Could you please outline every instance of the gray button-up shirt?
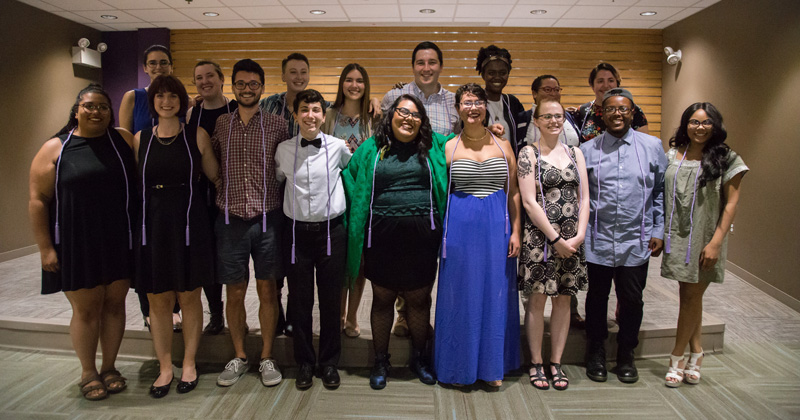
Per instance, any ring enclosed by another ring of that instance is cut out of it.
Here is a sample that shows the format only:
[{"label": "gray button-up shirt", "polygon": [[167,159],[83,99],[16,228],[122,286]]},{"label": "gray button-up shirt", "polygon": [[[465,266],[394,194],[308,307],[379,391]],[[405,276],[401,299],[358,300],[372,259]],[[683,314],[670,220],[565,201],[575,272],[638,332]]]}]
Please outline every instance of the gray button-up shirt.
[{"label": "gray button-up shirt", "polygon": [[[585,157],[589,180],[590,200],[590,217],[586,235],[586,260],[592,263],[611,267],[624,266],[632,267],[644,264],[650,257],[648,246],[650,238],[662,239],[664,234],[664,215],[663,204],[664,176],[667,165],[667,159],[660,139],[631,129],[621,138],[617,138],[607,132],[579,146]],[[644,211],[644,238],[641,232]],[[601,181],[598,189],[598,175]]]}]

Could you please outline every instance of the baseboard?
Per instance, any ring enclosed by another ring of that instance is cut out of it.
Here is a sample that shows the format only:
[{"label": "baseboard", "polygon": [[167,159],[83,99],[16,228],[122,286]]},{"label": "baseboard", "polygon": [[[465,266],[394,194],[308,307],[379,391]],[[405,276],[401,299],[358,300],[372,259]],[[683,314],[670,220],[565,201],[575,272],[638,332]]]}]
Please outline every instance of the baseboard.
[{"label": "baseboard", "polygon": [[38,249],[36,245],[33,245],[9,251],[0,253],[0,263],[32,254],[38,252]]},{"label": "baseboard", "polygon": [[728,261],[727,263],[726,269],[746,282],[772,297],[783,303],[795,311],[800,312],[800,300],[799,300],[784,292],[735,264]]}]

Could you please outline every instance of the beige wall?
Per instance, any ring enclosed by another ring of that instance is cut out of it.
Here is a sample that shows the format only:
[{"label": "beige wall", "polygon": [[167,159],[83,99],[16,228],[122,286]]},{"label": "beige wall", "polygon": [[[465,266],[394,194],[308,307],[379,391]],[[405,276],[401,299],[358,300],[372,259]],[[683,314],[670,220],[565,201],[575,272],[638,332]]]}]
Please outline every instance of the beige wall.
[{"label": "beige wall", "polygon": [[85,70],[71,65],[71,49],[80,37],[88,37],[94,46],[101,40],[101,32],[13,0],[0,0],[2,15],[0,27],[0,56],[2,63],[0,70],[3,92],[0,96],[0,113],[3,117],[3,127],[0,131],[0,216],[0,258],[14,256],[12,251],[35,244],[27,216],[29,166],[33,157],[44,142],[66,123],[69,111],[77,93],[91,81],[100,81],[100,70]]},{"label": "beige wall", "polygon": [[725,0],[665,29],[663,33],[664,45],[683,50],[683,59],[679,67],[663,64],[663,136],[665,143],[678,125],[681,113],[690,104],[697,101],[708,101],[716,105],[724,116],[728,134],[728,144],[741,155],[751,170],[743,180],[741,198],[729,247],[729,261],[795,299],[800,299],[800,218],[797,213],[800,206],[800,84],[800,3],[796,0],[775,0],[754,2],[750,0]]}]

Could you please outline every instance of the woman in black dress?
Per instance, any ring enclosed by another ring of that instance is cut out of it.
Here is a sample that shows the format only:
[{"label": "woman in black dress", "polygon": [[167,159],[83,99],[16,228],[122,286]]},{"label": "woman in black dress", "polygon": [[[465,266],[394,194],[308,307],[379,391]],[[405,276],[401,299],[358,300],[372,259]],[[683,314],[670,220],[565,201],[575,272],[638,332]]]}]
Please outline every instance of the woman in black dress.
[{"label": "woman in black dress", "polygon": [[[70,324],[70,334],[75,351],[82,365],[80,389],[86,399],[96,401],[126,388],[125,378],[115,368],[115,362],[125,328],[125,300],[133,273],[132,230],[131,217],[134,213],[134,158],[131,150],[132,136],[126,129],[113,129],[114,120],[109,95],[98,85],[92,84],[80,92],[71,110],[68,123],[56,136],[45,143],[31,164],[29,214],[42,262],[42,294],[64,291],[72,307],[73,313]],[[102,364],[99,373],[95,363],[98,341],[102,350]]]},{"label": "woman in black dress", "polygon": [[151,387],[150,394],[157,399],[167,395],[173,378],[171,347],[172,343],[171,312],[177,298],[184,314],[183,325],[184,353],[182,374],[176,390],[180,393],[190,392],[197,384],[195,357],[201,333],[203,314],[200,294],[202,286],[214,282],[214,248],[203,191],[199,184],[202,170],[213,183],[217,181],[218,166],[209,141],[197,142],[196,129],[180,122],[188,107],[186,90],[178,79],[169,75],[155,77],[148,92],[148,100],[151,112],[159,121],[155,127],[144,129],[135,136],[134,149],[138,164],[141,207],[138,232],[136,290],[140,293],[146,293],[151,307],[151,328],[155,350],[160,364],[160,374]]}]

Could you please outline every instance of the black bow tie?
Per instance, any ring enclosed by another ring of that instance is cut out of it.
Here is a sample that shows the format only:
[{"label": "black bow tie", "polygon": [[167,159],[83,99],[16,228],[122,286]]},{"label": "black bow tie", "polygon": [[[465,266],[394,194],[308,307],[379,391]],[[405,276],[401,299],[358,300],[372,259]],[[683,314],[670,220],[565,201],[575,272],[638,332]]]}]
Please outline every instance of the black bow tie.
[{"label": "black bow tie", "polygon": [[317,138],[313,140],[310,141],[303,138],[301,140],[301,146],[303,147],[307,147],[308,145],[312,145],[317,148],[321,148],[321,142],[322,144],[321,138]]}]

